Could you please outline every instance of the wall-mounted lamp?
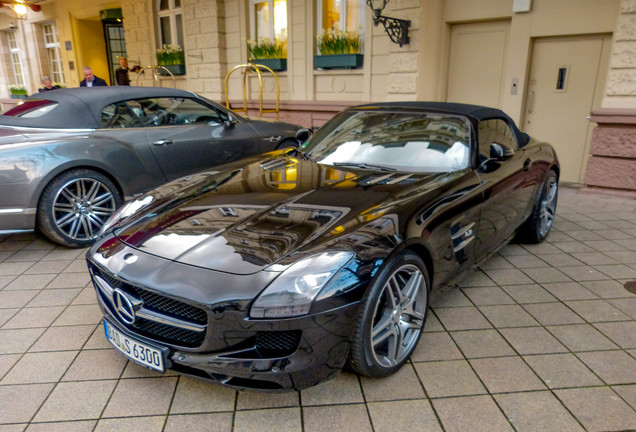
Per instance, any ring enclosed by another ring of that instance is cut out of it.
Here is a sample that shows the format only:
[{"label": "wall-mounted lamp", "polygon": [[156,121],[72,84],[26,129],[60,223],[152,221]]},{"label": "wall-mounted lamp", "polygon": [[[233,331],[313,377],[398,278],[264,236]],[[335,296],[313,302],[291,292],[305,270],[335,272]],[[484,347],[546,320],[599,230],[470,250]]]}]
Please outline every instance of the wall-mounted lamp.
[{"label": "wall-mounted lamp", "polygon": [[401,47],[405,44],[409,44],[410,40],[408,34],[408,29],[411,23],[410,20],[404,20],[396,18],[388,17],[381,15],[382,11],[386,7],[387,0],[366,0],[367,5],[371,8],[374,14],[374,25],[377,27],[379,23],[382,23],[392,42],[396,43]]},{"label": "wall-mounted lamp", "polygon": [[7,1],[0,1],[0,6],[7,6],[11,8],[15,13],[18,19],[26,19],[29,8],[30,9],[35,12],[39,12],[41,10],[41,6],[32,3],[27,0],[11,0]]}]

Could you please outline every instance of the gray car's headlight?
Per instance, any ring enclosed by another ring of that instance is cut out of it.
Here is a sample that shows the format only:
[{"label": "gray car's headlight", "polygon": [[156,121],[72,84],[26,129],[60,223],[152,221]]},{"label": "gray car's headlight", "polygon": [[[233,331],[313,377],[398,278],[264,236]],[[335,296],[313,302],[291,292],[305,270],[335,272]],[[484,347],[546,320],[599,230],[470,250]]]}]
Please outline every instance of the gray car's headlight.
[{"label": "gray car's headlight", "polygon": [[352,251],[331,251],[308,257],[298,261],[287,268],[258,296],[251,308],[250,316],[254,318],[284,318],[298,316],[307,314],[315,297],[336,273],[352,259],[354,255]]},{"label": "gray car's headlight", "polygon": [[100,229],[99,236],[103,235],[107,231],[114,226],[133,215],[137,212],[151,203],[154,199],[153,195],[148,195],[140,199],[129,201],[112,214]]}]

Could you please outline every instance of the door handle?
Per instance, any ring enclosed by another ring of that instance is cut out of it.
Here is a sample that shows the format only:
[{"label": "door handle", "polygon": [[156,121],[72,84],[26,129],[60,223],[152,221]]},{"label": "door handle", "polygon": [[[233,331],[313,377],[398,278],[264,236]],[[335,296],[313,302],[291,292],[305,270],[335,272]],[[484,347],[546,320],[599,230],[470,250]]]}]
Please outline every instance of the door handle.
[{"label": "door handle", "polygon": [[529,92],[527,103],[527,109],[528,113],[532,113],[534,106],[535,91],[533,90]]},{"label": "door handle", "polygon": [[531,163],[531,159],[526,159],[524,162],[523,167],[523,171],[525,171],[525,172],[529,171]]},{"label": "door handle", "polygon": [[156,141],[155,142],[154,140],[153,145],[158,146],[170,145],[174,143],[174,141],[165,139],[161,139]]}]

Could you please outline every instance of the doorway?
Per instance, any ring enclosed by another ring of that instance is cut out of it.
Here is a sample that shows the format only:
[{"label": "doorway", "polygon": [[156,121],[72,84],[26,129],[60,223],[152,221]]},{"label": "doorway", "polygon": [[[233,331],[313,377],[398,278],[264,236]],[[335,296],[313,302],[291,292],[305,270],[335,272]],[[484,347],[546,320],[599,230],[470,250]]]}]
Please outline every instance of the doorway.
[{"label": "doorway", "polygon": [[600,105],[609,57],[611,37],[603,35],[591,36],[541,38],[534,41],[525,102],[524,116],[521,128],[535,138],[551,143],[555,148],[561,164],[561,181],[582,183],[589,154],[591,135],[594,125],[588,120],[592,110]]},{"label": "doorway", "polygon": [[463,24],[454,24],[451,29],[451,41],[447,93],[447,101],[481,105],[500,108],[503,92],[505,68],[508,45],[509,21],[487,22]]}]

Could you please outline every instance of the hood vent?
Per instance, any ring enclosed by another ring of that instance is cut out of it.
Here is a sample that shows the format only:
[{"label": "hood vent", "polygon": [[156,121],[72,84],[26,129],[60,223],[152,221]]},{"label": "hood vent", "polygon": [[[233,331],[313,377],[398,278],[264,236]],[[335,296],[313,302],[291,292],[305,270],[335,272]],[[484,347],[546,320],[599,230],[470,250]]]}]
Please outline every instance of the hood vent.
[{"label": "hood vent", "polygon": [[412,178],[412,174],[399,175],[393,174],[384,174],[386,175],[374,176],[370,176],[360,179],[359,184],[363,186],[377,185],[381,185],[410,184],[419,180],[416,178]]},{"label": "hood vent", "polygon": [[285,158],[274,158],[276,159],[271,159],[261,163],[261,165],[260,165],[262,169],[268,171],[285,168],[288,164],[289,160]]}]

